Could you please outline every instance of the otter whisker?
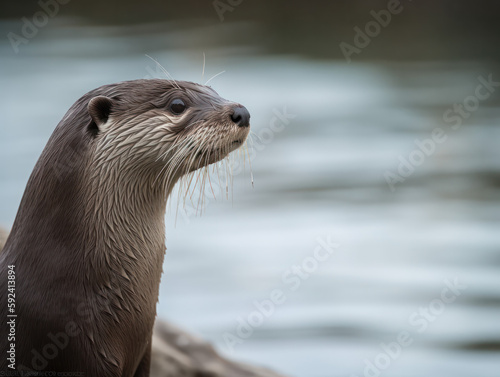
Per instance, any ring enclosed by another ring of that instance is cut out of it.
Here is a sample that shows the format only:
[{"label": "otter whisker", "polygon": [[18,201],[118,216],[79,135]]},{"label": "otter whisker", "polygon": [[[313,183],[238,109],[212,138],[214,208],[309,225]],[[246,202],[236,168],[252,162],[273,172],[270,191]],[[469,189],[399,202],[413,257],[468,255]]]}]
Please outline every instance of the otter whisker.
[{"label": "otter whisker", "polygon": [[169,167],[166,172],[166,181],[167,187],[170,187],[171,183],[174,181],[175,177],[175,173],[179,171],[180,168],[181,170],[182,164],[178,163],[186,154],[186,151],[187,150],[183,149],[177,153],[172,159],[172,163],[168,165]]},{"label": "otter whisker", "polygon": [[250,137],[252,141],[253,140],[252,137],[254,136],[261,142],[262,142],[262,138],[257,134],[253,132],[250,132],[249,135],[249,139]]},{"label": "otter whisker", "polygon": [[[218,180],[219,191],[220,190],[221,190],[222,185],[221,187],[220,174],[220,169],[219,171],[220,165],[223,163],[219,161],[217,164],[216,165],[216,169]],[[217,153],[217,159],[219,160],[219,153]]]},{"label": "otter whisker", "polygon": [[[206,137],[203,137],[201,142],[199,146],[194,152],[191,157],[188,164],[187,165],[187,170],[191,170],[196,159],[200,152],[202,155],[200,156],[200,160],[197,164],[201,164],[201,158],[205,152],[205,151],[201,152],[198,151],[202,150],[206,150],[206,146],[210,140]],[[196,176],[197,176],[193,190],[192,190],[190,196],[189,193],[189,188],[194,177],[194,173],[189,183],[188,190],[185,191],[185,195],[184,202],[189,194],[190,200],[192,200],[192,196],[194,193],[201,174],[198,170]],[[206,130],[202,132],[204,135],[207,131]]]},{"label": "otter whisker", "polygon": [[[208,181],[209,186],[213,194],[213,188],[210,179],[209,169],[209,165],[210,159],[212,155],[212,151],[209,150],[207,154],[206,160],[206,164],[203,170],[204,170],[204,178],[205,182],[204,184],[203,191],[205,191],[206,181]],[[215,200],[215,195],[214,198]]]},{"label": "otter whisker", "polygon": [[182,90],[176,81],[164,67],[156,60],[147,54],[144,55],[156,63],[169,79],[173,81],[174,85],[180,90]]},{"label": "otter whisker", "polygon": [[250,171],[251,179],[252,188],[254,188],[254,180],[252,167],[251,162],[251,160],[247,144],[246,140],[245,142],[245,149],[244,149],[247,155],[248,159],[249,167]]},{"label": "otter whisker", "polygon": [[[199,194],[196,207],[196,212],[201,214],[203,209],[202,207],[203,203],[204,183],[204,173],[203,169],[201,169],[199,174],[200,180],[199,179],[200,185],[199,190]],[[200,212],[200,208],[201,206],[201,210]]]},{"label": "otter whisker", "polygon": [[[186,182],[188,175],[185,175],[180,179],[179,186],[177,198],[176,217],[177,217],[178,212],[181,200],[181,194],[182,192],[186,192],[185,189]],[[185,208],[185,198],[184,196],[183,208]]]},{"label": "otter whisker", "polygon": [[[185,206],[186,200],[190,199],[189,200],[189,201],[194,208],[194,205],[192,196],[194,193],[201,173],[200,170],[193,171],[195,172],[190,173],[190,178],[188,188],[184,191],[183,204]],[[194,186],[191,190],[191,186],[193,181],[195,182]]]},{"label": "otter whisker", "polygon": [[[189,170],[190,169],[191,169],[198,156],[205,147],[205,146],[208,142],[208,138],[204,137],[203,136],[201,144],[199,142],[198,148],[194,150],[189,160],[187,165]],[[205,131],[202,133],[204,134],[207,132]]]},{"label": "otter whisker", "polygon": [[209,82],[218,76],[226,72],[227,71],[222,71],[213,76],[207,81],[206,81],[204,85],[208,85]]},{"label": "otter whisker", "polygon": [[206,154],[205,163],[205,167],[203,170],[203,177],[200,188],[200,193],[199,204],[201,200],[201,212],[203,211],[205,199],[205,191],[207,176],[207,167],[209,160],[210,153],[208,153]]},{"label": "otter whisker", "polygon": [[183,203],[185,207],[186,199],[188,198],[188,194],[190,190],[190,188],[195,176],[196,176],[198,172],[194,172],[190,174],[190,177],[188,182],[187,187],[184,191],[185,195],[184,193]]},{"label": "otter whisker", "polygon": [[201,175],[202,175],[200,171],[199,170],[197,176],[193,190],[190,196],[191,200],[195,192],[195,190],[197,186],[199,181],[201,181],[200,179]]},{"label": "otter whisker", "polygon": [[[185,147],[190,141],[189,139],[184,139],[186,140],[179,142],[177,145],[177,140],[174,140],[174,145],[170,148],[172,149],[168,149],[163,153],[161,153],[157,159],[154,161],[156,162],[160,160],[161,159],[165,159],[169,153],[176,152]],[[166,161],[166,164],[168,164],[169,160]],[[174,151],[171,150],[174,149]]]},{"label": "otter whisker", "polygon": [[[169,169],[167,171],[168,181],[167,179],[167,184],[169,187],[172,181],[173,183],[175,176],[175,174],[182,168],[182,164],[180,163],[179,163],[185,155],[185,152],[181,152],[175,158],[170,165],[169,165]],[[174,166],[173,168],[171,167],[170,166]]]},{"label": "otter whisker", "polygon": [[[173,155],[165,164],[163,168],[161,169],[154,182],[155,183],[157,182],[158,178],[162,175],[165,170],[167,170],[167,177],[169,176],[168,171],[169,170],[171,166],[175,166],[175,164],[171,163],[177,156],[182,157],[182,154],[185,150],[186,145],[189,144],[189,138],[186,139],[186,140],[176,145]],[[169,182],[167,180],[167,186]]]},{"label": "otter whisker", "polygon": [[227,158],[223,159],[225,160],[226,180],[226,198],[228,201],[229,197],[229,177],[228,164],[228,160]]},{"label": "otter whisker", "polygon": [[212,185],[211,178],[210,174],[207,172],[209,184],[214,200],[216,200],[216,196]]}]

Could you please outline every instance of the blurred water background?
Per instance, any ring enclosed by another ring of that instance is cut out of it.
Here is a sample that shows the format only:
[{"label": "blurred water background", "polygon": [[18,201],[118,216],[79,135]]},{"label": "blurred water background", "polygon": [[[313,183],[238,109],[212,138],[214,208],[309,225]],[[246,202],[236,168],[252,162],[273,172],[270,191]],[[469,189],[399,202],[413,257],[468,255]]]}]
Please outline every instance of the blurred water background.
[{"label": "blurred water background", "polygon": [[[202,82],[225,70],[209,83],[223,97],[243,103],[251,112],[255,146],[250,150],[255,188],[248,167],[234,176],[233,199],[208,198],[201,217],[190,204],[176,215],[175,201],[167,217],[167,252],[157,314],[215,343],[220,351],[234,358],[265,365],[292,376],[309,377],[363,376],[500,377],[500,165],[500,96],[496,86],[480,92],[485,99],[471,100],[482,80],[500,81],[498,6],[495,2],[402,2],[403,10],[348,64],[338,44],[353,42],[356,26],[362,28],[373,19],[369,11],[387,9],[387,2],[373,1],[239,3],[224,13],[222,22],[211,1],[87,2],[73,0],[60,8],[16,54],[7,36],[10,31],[22,35],[23,17],[30,19],[42,8],[35,2],[2,2],[0,17],[1,94],[0,185],[0,223],[8,228],[13,222],[27,179],[51,132],[73,102],[84,93],[103,84],[146,77],[165,77],[145,53],[157,59],[176,79]],[[283,291],[285,302],[276,304],[272,314],[253,326],[251,335],[230,348],[227,334],[237,335],[239,318],[247,319],[276,289]],[[392,343],[406,330],[413,342],[390,359],[381,343]],[[338,244],[330,258],[315,263],[310,260],[322,239]],[[437,128],[442,137],[422,160],[415,142],[431,138]],[[443,304],[441,293],[447,285],[458,283],[461,287],[455,302]],[[398,174],[398,167],[412,156],[419,161],[407,178]],[[472,110],[452,121],[445,114],[464,102]],[[404,179],[390,187],[386,179],[397,174]],[[293,266],[301,266],[311,272],[299,274]],[[385,368],[366,370],[370,362]],[[203,53],[207,60],[203,76]]]}]

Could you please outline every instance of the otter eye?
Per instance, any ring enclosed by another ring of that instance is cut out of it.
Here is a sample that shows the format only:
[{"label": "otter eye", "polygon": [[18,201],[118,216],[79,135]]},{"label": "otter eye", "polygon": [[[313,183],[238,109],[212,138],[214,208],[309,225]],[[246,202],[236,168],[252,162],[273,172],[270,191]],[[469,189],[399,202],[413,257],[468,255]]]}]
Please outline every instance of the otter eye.
[{"label": "otter eye", "polygon": [[183,113],[186,108],[186,106],[183,100],[179,99],[175,99],[171,102],[170,107],[171,112],[177,115]]}]

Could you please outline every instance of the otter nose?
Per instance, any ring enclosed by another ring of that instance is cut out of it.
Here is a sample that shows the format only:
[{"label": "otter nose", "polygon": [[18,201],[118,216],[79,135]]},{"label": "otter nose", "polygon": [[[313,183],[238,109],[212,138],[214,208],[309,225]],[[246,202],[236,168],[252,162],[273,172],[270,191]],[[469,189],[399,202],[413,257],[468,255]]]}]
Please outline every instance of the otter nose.
[{"label": "otter nose", "polygon": [[240,127],[249,127],[250,114],[249,113],[247,109],[243,106],[239,106],[234,108],[233,112],[230,117],[232,121]]}]

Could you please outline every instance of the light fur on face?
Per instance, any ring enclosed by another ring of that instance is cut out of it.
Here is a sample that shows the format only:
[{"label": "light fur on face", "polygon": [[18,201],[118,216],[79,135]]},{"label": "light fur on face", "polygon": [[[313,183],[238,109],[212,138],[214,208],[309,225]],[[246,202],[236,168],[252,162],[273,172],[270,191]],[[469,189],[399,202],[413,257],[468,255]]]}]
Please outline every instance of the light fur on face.
[{"label": "light fur on face", "polygon": [[[95,151],[95,160],[92,164],[96,181],[101,176],[109,177],[110,170],[120,171],[128,179],[138,179],[145,184],[149,184],[152,190],[164,190],[168,196],[177,180],[204,167],[201,180],[204,184],[210,178],[207,166],[223,161],[227,163],[227,155],[244,144],[249,133],[249,127],[239,127],[230,120],[231,114],[236,103],[225,100],[210,88],[192,83],[176,82],[175,86],[170,89],[171,93],[167,97],[184,97],[189,103],[187,110],[180,115],[170,113],[160,105],[143,113],[129,115],[113,114],[101,128],[104,132],[97,137]],[[186,177],[185,181],[193,183],[193,176]],[[189,192],[189,183],[184,192]],[[223,168],[227,174],[231,169]],[[216,169],[221,170],[217,164]],[[201,179],[196,179],[196,184]]]}]

